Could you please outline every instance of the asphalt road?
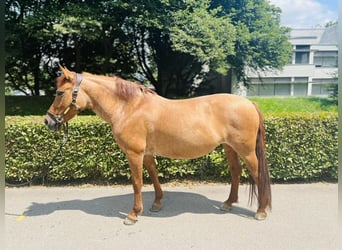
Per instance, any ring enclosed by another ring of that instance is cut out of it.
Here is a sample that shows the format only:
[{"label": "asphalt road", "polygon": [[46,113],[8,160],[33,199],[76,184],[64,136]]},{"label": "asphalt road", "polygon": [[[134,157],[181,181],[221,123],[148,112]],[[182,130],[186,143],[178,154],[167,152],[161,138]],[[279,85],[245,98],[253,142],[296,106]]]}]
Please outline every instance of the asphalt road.
[{"label": "asphalt road", "polygon": [[143,198],[145,211],[134,226],[126,226],[122,223],[126,213],[131,209],[133,200],[132,187],[49,187],[9,188],[5,189],[5,209],[6,249],[15,250],[55,250],[80,249],[84,250],[129,249],[231,249],[235,250],[242,249],[264,250],[291,249],[310,250],[337,249],[338,213],[337,184],[310,184],[272,185],[273,209],[265,221],[257,221],[253,218],[256,208],[248,206],[248,186],[240,186],[240,201],[230,213],[221,211],[217,208],[228,197],[229,185],[164,185],[165,196],[163,209],[158,213],[149,212],[149,208],[155,195],[151,186],[143,187]]}]

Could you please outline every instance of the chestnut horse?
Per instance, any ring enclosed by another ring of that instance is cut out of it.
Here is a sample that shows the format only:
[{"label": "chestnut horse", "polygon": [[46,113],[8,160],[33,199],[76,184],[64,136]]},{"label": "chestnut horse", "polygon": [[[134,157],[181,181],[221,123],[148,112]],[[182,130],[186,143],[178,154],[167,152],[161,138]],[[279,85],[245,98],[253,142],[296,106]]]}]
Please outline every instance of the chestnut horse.
[{"label": "chestnut horse", "polygon": [[227,211],[232,208],[232,204],[238,201],[238,190],[242,168],[239,160],[239,156],[244,160],[252,177],[251,197],[256,196],[258,201],[258,207],[255,218],[261,220],[266,218],[266,209],[271,207],[271,192],[270,181],[265,153],[265,133],[262,116],[256,104],[242,97],[228,94],[217,94],[182,100],[171,100],[163,98],[145,86],[116,77],[101,76],[88,73],[78,74],[60,66],[63,74],[56,79],[56,96],[45,117],[45,124],[53,131],[59,130],[63,124],[72,118],[81,110],[90,109],[111,125],[114,137],[121,150],[125,153],[131,170],[134,193],[134,205],[124,221],[125,224],[134,224],[143,210],[142,199],[143,171],[143,164],[147,169],[155,190],[155,199],[150,210],[157,212],[162,208],[162,201],[163,193],[158,178],[156,164],[154,159],[156,155],[170,158],[189,159],[200,157],[207,154],[218,146],[222,144],[231,170],[231,189],[228,199],[222,204],[221,209]]}]

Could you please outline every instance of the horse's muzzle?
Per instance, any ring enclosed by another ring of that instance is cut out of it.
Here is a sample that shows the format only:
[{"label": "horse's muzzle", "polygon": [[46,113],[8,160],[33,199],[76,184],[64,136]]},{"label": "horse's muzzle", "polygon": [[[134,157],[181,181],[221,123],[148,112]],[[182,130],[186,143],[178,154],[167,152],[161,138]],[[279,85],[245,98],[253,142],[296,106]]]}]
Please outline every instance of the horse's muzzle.
[{"label": "horse's muzzle", "polygon": [[48,128],[53,131],[57,131],[61,129],[62,127],[62,122],[60,122],[53,118],[49,115],[46,115],[44,120],[45,126],[46,124]]}]

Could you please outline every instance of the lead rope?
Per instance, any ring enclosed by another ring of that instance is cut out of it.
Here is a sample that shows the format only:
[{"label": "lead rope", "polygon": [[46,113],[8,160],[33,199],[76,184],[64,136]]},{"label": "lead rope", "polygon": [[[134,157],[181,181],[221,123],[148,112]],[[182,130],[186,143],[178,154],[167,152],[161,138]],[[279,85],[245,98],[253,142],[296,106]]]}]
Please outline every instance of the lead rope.
[{"label": "lead rope", "polygon": [[67,122],[62,125],[63,127],[63,138],[60,145],[58,149],[51,160],[50,160],[48,164],[43,167],[42,174],[39,176],[35,176],[29,181],[23,182],[25,183],[15,184],[11,184],[7,182],[5,182],[5,185],[8,187],[20,187],[28,185],[28,186],[32,184],[36,179],[41,178],[42,178],[42,184],[45,185],[45,180],[51,168],[52,163],[53,163],[59,154],[60,154],[63,147],[66,143],[68,139],[68,124]]}]

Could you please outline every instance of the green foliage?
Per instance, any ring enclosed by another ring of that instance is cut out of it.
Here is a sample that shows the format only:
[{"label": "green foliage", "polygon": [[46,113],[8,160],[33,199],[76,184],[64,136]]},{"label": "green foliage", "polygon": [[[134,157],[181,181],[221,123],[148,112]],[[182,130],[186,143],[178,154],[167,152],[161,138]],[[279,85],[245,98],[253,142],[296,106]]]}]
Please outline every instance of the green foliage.
[{"label": "green foliage", "polygon": [[335,85],[331,85],[329,88],[329,92],[330,92],[329,96],[334,104],[338,105],[338,84],[333,84]]},{"label": "green foliage", "polygon": [[57,63],[67,66],[77,71],[90,71],[94,73],[112,73],[119,74],[124,77],[136,73],[136,61],[132,53],[132,44],[125,35],[125,31],[121,30],[122,20],[125,16],[110,5],[111,1],[95,1],[91,0],[83,1],[35,1],[20,0],[16,1],[6,1],[5,19],[6,33],[5,42],[6,52],[6,86],[20,91],[28,95],[39,95],[39,89],[51,93],[54,87],[54,79],[59,71]]},{"label": "green foliage", "polygon": [[229,67],[226,61],[227,56],[234,54],[235,33],[235,28],[232,24],[228,16],[217,17],[217,14],[220,8],[209,10],[209,1],[186,1],[188,4],[185,9],[179,10],[172,14],[174,24],[171,28],[170,36],[173,48],[182,52],[187,53],[197,58],[204,63],[206,63],[222,74],[226,74]]},{"label": "green foliage", "polygon": [[6,109],[5,111],[5,115],[9,115],[13,116],[14,115],[21,116],[26,115],[24,116],[33,115],[41,115],[46,113],[53,100],[53,97],[43,96],[5,96],[5,105]]},{"label": "green foliage", "polygon": [[[257,103],[263,113],[278,113],[301,112],[337,112],[337,106],[334,98],[303,97],[266,97],[250,97],[249,99]],[[52,97],[46,96],[5,96],[5,101],[6,111],[5,115],[9,116],[36,115],[41,115],[45,114],[52,102]],[[81,115],[89,115],[94,114],[90,111],[86,110],[81,113]]]},{"label": "green foliage", "polygon": [[149,81],[160,95],[167,96],[172,89],[174,96],[189,96],[194,79],[202,79],[204,83],[209,77],[201,66],[206,65],[212,71],[225,74],[231,68],[242,79],[246,65],[255,69],[280,68],[287,62],[292,50],[286,34],[288,30],[279,26],[280,10],[274,7],[267,0],[231,0],[227,1],[217,0],[190,0],[180,1],[168,0],[140,1],[122,0],[42,1],[16,0],[18,1],[6,1],[5,16],[6,35],[5,39],[6,55],[6,86],[20,91],[28,95],[39,95],[39,90],[44,90],[51,94],[54,79],[58,71],[57,62],[76,71],[86,71],[103,74],[115,74],[131,78],[139,76],[140,81]]},{"label": "green foliage", "polygon": [[[337,113],[294,113],[296,114],[266,115],[265,122],[267,141],[267,158],[269,163],[270,173],[273,182],[296,181],[337,181]],[[126,181],[130,178],[130,172],[126,158],[112,138],[110,127],[96,116],[84,116],[76,118],[69,126],[69,140],[53,163],[48,178],[49,182],[82,180],[86,181],[103,181],[107,182]],[[10,182],[24,181],[40,175],[46,165],[51,160],[59,146],[62,134],[50,132],[43,123],[42,117],[6,117],[5,140],[6,180]],[[158,166],[160,178],[164,180],[189,178],[193,179],[223,181],[229,179],[229,172],[223,150],[219,146],[215,151],[203,157],[192,160],[173,160],[157,157]],[[248,179],[248,172],[244,166],[242,177],[243,182]],[[144,177],[148,178],[148,174],[144,170]]]},{"label": "green foliage", "polygon": [[[5,115],[8,116],[22,116],[37,115],[41,115],[45,114],[52,103],[53,101],[53,97],[51,96],[5,96]],[[89,115],[94,114],[91,110],[86,110],[82,112],[82,115]]]},{"label": "green foliage", "polygon": [[312,113],[310,114],[296,114],[268,117],[265,128],[267,132],[268,141],[267,148],[267,156],[271,169],[270,173],[272,179],[288,181],[289,180],[337,180],[338,153],[337,146],[338,136],[337,125],[337,113]]},{"label": "green foliage", "polygon": [[260,1],[252,0],[212,0],[211,4],[213,8],[220,7],[222,16],[228,15],[236,29],[236,33],[235,54],[227,56],[227,61],[234,70],[239,80],[245,80],[245,66],[255,69],[262,70],[267,70],[270,68],[275,68],[280,69],[289,62],[292,54],[292,49],[289,40],[289,29],[285,27],[280,26],[280,18],[281,10],[265,0]]},{"label": "green foliage", "polygon": [[301,112],[337,112],[337,106],[335,100],[332,98],[308,97],[288,97],[284,98],[280,97],[250,97],[249,99],[257,103],[263,113],[278,113]]}]

